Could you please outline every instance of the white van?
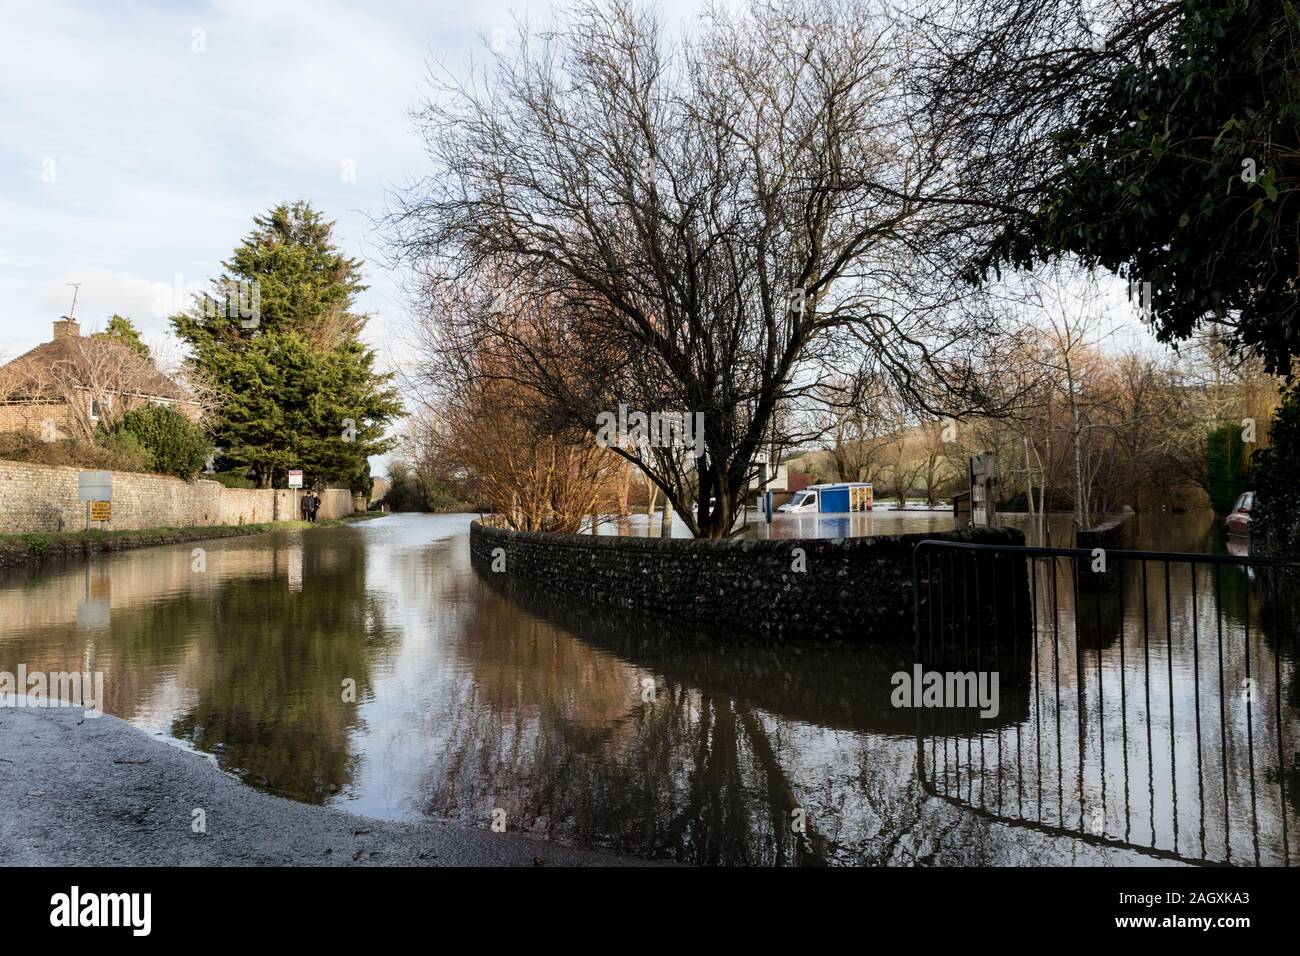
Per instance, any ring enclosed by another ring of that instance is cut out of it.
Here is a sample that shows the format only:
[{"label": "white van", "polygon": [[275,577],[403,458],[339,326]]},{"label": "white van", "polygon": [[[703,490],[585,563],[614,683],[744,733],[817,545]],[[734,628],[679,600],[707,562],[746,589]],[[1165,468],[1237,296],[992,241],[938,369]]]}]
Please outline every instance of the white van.
[{"label": "white van", "polygon": [[777,513],[805,513],[818,511],[818,492],[813,489],[806,489],[795,493],[790,500],[776,509]]}]

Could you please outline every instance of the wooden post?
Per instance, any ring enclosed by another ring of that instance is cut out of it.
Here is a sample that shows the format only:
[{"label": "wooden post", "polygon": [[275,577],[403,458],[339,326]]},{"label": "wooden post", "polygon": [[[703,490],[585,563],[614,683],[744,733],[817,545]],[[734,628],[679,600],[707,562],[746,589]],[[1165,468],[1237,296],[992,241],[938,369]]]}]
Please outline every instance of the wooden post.
[{"label": "wooden post", "polygon": [[661,537],[668,538],[672,536],[673,514],[673,507],[671,501],[666,500],[662,512]]}]

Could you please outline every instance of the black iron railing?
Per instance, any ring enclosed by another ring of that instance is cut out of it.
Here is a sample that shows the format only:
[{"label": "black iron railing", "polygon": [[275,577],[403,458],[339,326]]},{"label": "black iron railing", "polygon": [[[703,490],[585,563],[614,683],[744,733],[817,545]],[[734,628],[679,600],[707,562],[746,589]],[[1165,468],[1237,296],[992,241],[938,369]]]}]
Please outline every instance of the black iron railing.
[{"label": "black iron railing", "polygon": [[997,714],[983,716],[971,706],[918,708],[918,766],[923,785],[931,794],[1007,823],[1107,846],[1188,862],[1291,865],[1291,837],[1300,819],[1300,673],[1297,669],[1297,624],[1300,617],[1300,560],[1123,550],[1039,548],[924,541],[915,551],[913,571],[915,659],[924,672],[998,674]]}]

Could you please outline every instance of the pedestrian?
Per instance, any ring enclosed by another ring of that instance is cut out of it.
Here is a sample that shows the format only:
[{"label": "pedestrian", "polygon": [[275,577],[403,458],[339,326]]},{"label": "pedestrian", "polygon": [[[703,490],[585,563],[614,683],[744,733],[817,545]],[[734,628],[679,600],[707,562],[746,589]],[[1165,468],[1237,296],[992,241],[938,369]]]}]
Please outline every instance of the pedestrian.
[{"label": "pedestrian", "polygon": [[315,524],[317,520],[317,516],[321,503],[321,499],[318,493],[313,490],[311,494],[310,522]]},{"label": "pedestrian", "polygon": [[300,509],[303,521],[311,521],[311,502],[312,496],[310,491],[303,492],[300,502]]}]

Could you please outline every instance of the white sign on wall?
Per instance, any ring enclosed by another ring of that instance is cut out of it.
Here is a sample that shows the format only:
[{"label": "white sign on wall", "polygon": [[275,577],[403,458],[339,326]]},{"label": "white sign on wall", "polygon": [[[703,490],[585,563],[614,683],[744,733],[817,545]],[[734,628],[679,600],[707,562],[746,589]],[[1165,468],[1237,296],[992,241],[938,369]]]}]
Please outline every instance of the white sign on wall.
[{"label": "white sign on wall", "polygon": [[112,501],[112,471],[81,471],[78,477],[78,492],[79,500],[83,502],[100,501]]},{"label": "white sign on wall", "polygon": [[301,469],[291,469],[288,473],[288,487],[291,489],[299,489],[303,487],[303,473]]}]

